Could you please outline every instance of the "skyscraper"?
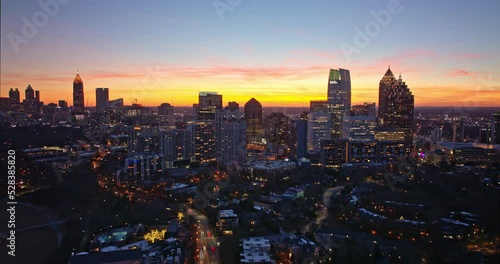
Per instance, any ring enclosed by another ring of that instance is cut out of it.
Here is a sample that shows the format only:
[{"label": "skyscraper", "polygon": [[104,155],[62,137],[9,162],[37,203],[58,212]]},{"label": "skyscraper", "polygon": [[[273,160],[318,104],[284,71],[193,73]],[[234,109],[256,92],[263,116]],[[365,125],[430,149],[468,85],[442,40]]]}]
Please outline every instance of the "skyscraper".
[{"label": "skyscraper", "polygon": [[408,143],[411,143],[413,138],[413,126],[414,104],[414,97],[406,84],[402,79],[400,75],[397,81],[389,68],[380,82],[379,91],[379,124],[383,127],[393,128],[399,131],[403,131],[405,134],[405,138]]},{"label": "skyscraper", "polygon": [[189,152],[191,156],[191,161],[204,163],[205,162],[214,161],[216,156],[215,145],[215,129],[213,120],[198,120],[194,121],[187,122],[187,129],[191,137],[190,141],[191,143],[190,147]]},{"label": "skyscraper", "polygon": [[162,103],[158,108],[158,114],[160,118],[160,125],[164,126],[165,125],[171,127],[175,127],[174,114],[174,107],[172,106],[168,103]]},{"label": "skyscraper", "polygon": [[382,78],[379,83],[379,100],[378,117],[378,121],[380,125],[384,125],[384,113],[387,112],[387,107],[386,100],[388,96],[388,93],[391,87],[395,84],[396,80],[396,79],[389,66],[388,70],[386,72]]},{"label": "skyscraper", "polygon": [[492,114],[491,119],[491,143],[494,144],[500,144],[500,112],[495,112],[497,113]]},{"label": "skyscraper", "polygon": [[246,138],[247,144],[262,144],[263,134],[263,126],[262,107],[261,103],[256,100],[255,98],[251,98],[244,106],[244,113],[246,121]]},{"label": "skyscraper", "polygon": [[10,110],[18,110],[20,106],[20,93],[18,89],[19,88],[12,89],[14,88],[10,88],[9,93],[9,106]]},{"label": "skyscraper", "polygon": [[331,124],[332,126],[331,117],[332,113],[318,112],[312,112],[308,114],[307,133],[307,151],[319,152],[321,147],[321,140],[331,140]]},{"label": "skyscraper", "polygon": [[273,154],[284,154],[287,148],[289,131],[288,117],[280,112],[271,112],[265,119],[265,123],[264,127],[266,140],[269,152]]},{"label": "skyscraper", "polygon": [[25,100],[28,101],[34,101],[35,99],[35,93],[33,89],[30,84],[29,84],[25,91]]},{"label": "skyscraper", "polygon": [[197,120],[214,120],[215,116],[216,110],[221,110],[222,108],[222,95],[220,95],[216,92],[200,92],[199,95],[199,101],[196,116],[197,114]]},{"label": "skyscraper", "polygon": [[339,139],[341,136],[344,117],[350,115],[351,107],[351,89],[350,74],[349,70],[343,69],[330,69],[328,82],[327,103],[329,112],[332,114],[331,139]]},{"label": "skyscraper", "polygon": [[[23,107],[24,109],[27,113],[36,114],[40,112],[39,106],[39,102],[36,101],[35,92],[31,85],[29,84],[25,91],[25,99],[23,102]],[[39,93],[37,90],[38,97],[39,99]]]},{"label": "skyscraper", "polygon": [[215,123],[216,141],[216,158],[219,163],[224,166],[235,164],[241,164],[245,161],[246,131],[246,124],[243,112],[240,112],[235,102],[230,102],[224,110],[217,110]]},{"label": "skyscraper", "polygon": [[108,108],[109,104],[109,89],[107,88],[96,88],[96,112],[104,112],[105,109]]},{"label": "skyscraper", "polygon": [[75,113],[83,113],[85,109],[84,102],[84,89],[83,82],[79,74],[77,74],[73,82],[73,109]]}]

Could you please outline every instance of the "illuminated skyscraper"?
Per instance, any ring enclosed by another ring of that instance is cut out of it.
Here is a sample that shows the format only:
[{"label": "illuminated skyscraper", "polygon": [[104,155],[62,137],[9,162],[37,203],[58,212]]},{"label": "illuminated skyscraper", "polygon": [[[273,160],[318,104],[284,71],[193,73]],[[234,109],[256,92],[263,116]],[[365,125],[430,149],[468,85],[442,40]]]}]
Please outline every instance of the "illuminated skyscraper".
[{"label": "illuminated skyscraper", "polygon": [[342,127],[344,122],[344,117],[350,115],[351,107],[351,89],[350,74],[349,70],[343,69],[330,69],[328,84],[327,102],[328,106],[328,111],[332,114],[331,139],[339,139],[341,136],[343,128]]},{"label": "illuminated skyscraper", "polygon": [[83,82],[79,74],[77,74],[74,80],[73,85],[73,104],[74,112],[77,113],[83,113],[85,109],[84,108],[84,89]]},{"label": "illuminated skyscraper", "polygon": [[107,88],[96,88],[96,112],[104,112],[105,109],[108,108],[109,102],[109,89]]},{"label": "illuminated skyscraper", "polygon": [[261,103],[254,98],[252,98],[245,104],[244,109],[244,113],[246,121],[246,138],[247,144],[262,144],[263,134],[263,124],[262,107]]},{"label": "illuminated skyscraper", "polygon": [[264,125],[265,136],[269,152],[273,154],[279,154],[281,155],[285,153],[288,147],[289,139],[288,141],[289,131],[289,122],[287,116],[280,112],[272,112],[265,118]]},{"label": "illuminated skyscraper", "polygon": [[243,112],[240,112],[238,108],[238,104],[234,102],[230,102],[224,110],[217,110],[215,123],[216,141],[216,158],[219,163],[224,166],[241,164],[245,161],[246,131],[246,124]]},{"label": "illuminated skyscraper", "polygon": [[389,66],[389,68],[388,69],[379,83],[379,99],[378,118],[379,124],[382,125],[384,124],[384,114],[387,110],[387,106],[386,102],[390,88],[395,84],[396,80],[396,79]]},{"label": "illuminated skyscraper", "polygon": [[405,134],[405,138],[407,142],[411,143],[413,138],[413,126],[414,104],[414,97],[405,82],[403,82],[401,76],[396,80],[389,68],[380,82],[379,91],[379,125],[382,127],[393,128],[399,131],[403,131]]},{"label": "illuminated skyscraper", "polygon": [[189,152],[191,156],[191,161],[196,162],[205,162],[214,161],[216,156],[215,145],[215,132],[214,121],[208,120],[198,120],[194,121],[187,122],[187,129],[189,132],[191,137],[190,141],[191,143],[190,147]]},{"label": "illuminated skyscraper", "polygon": [[214,120],[215,116],[216,110],[221,110],[222,108],[222,95],[220,95],[216,92],[200,92],[199,95],[199,104],[198,102],[196,117],[197,115],[197,120]]}]

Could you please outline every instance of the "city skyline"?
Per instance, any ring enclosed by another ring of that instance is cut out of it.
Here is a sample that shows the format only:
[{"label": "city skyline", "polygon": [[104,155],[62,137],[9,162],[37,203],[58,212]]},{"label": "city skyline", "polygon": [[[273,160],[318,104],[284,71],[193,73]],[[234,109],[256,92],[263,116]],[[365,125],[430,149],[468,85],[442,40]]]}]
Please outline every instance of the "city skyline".
[{"label": "city skyline", "polygon": [[[168,102],[175,106],[191,106],[200,91],[216,91],[224,95],[227,101],[246,102],[254,96],[265,106],[307,107],[309,101],[325,98],[325,70],[345,67],[350,70],[352,85],[352,104],[374,101],[377,96],[379,77],[389,65],[409,83],[417,106],[498,107],[500,103],[500,83],[497,78],[500,53],[494,48],[500,39],[494,32],[499,7],[490,1],[471,5],[464,1],[437,6],[431,2],[390,1],[358,4],[344,3],[326,3],[308,4],[298,1],[270,3],[241,1],[225,11],[216,8],[214,2],[181,4],[176,2],[155,2],[149,5],[134,3],[123,5],[96,2],[92,4],[69,1],[57,6],[57,12],[50,13],[36,3],[24,1],[2,2],[2,64],[10,66],[2,68],[0,96],[6,97],[10,88],[24,89],[28,83],[41,92],[45,103],[69,100],[72,92],[69,83],[78,69],[85,81],[86,105],[95,106],[94,88],[109,87],[111,98],[123,97],[126,105],[137,99],[142,105],[155,106]],[[48,19],[26,42],[15,42],[15,36],[23,37],[23,26],[41,12],[46,12]],[[355,44],[361,34],[368,38],[366,45]],[[416,21],[422,26],[414,28]]]}]

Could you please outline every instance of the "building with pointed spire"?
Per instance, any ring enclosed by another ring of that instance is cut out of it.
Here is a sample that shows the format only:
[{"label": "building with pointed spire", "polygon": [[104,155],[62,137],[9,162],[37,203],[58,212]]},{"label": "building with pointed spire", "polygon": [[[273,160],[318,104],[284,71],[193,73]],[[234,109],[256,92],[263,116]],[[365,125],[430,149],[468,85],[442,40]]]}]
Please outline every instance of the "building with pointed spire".
[{"label": "building with pointed spire", "polygon": [[406,141],[411,143],[413,138],[413,126],[414,104],[414,96],[406,84],[402,79],[401,76],[396,80],[389,67],[379,84],[379,109],[378,114],[379,126],[393,129],[404,132]]},{"label": "building with pointed spire", "polygon": [[84,113],[85,108],[84,103],[84,89],[83,82],[78,72],[73,82],[73,111],[76,113]]}]

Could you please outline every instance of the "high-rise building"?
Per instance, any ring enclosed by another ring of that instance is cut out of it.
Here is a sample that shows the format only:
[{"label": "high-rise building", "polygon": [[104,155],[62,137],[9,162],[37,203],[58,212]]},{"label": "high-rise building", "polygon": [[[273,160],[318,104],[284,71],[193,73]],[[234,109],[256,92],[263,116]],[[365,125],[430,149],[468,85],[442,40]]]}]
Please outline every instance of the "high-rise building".
[{"label": "high-rise building", "polygon": [[360,115],[356,116],[349,116],[345,117],[344,122],[343,130],[344,129],[342,137],[343,138],[355,141],[371,141],[375,140],[375,132],[377,124],[375,115],[369,116],[371,115]]},{"label": "high-rise building", "polygon": [[109,89],[107,88],[96,88],[95,93],[96,91],[96,112],[104,112],[107,107],[108,109],[109,103]]},{"label": "high-rise building", "polygon": [[402,79],[400,75],[397,81],[389,68],[380,82],[379,89],[379,125],[383,127],[393,128],[400,131],[404,131],[406,140],[411,144],[413,137],[413,127],[414,105],[414,97],[406,84]]},{"label": "high-rise building", "polygon": [[265,137],[267,144],[268,149],[270,153],[275,154],[284,154],[288,147],[287,145],[289,141],[288,138],[289,134],[289,130],[288,117],[280,112],[272,112],[265,118],[264,125]]},{"label": "high-rise building", "polygon": [[491,140],[492,144],[500,144],[500,112],[495,112],[497,113],[492,114],[491,119]]},{"label": "high-rise building", "polygon": [[246,136],[247,144],[262,144],[263,136],[263,120],[262,107],[261,103],[254,98],[252,98],[245,104],[244,108],[244,112],[246,123]]},{"label": "high-rise building", "polygon": [[216,160],[223,166],[241,164],[245,162],[246,148],[246,123],[244,119],[244,113],[238,110],[237,103],[232,102],[223,110],[217,110],[215,123],[216,141]]},{"label": "high-rise building", "polygon": [[[23,107],[26,112],[32,114],[36,114],[40,113],[40,106],[39,101],[36,101],[35,92],[31,85],[29,84],[25,91],[25,99],[23,102]],[[38,95],[38,99],[39,97],[39,91],[36,91]]]},{"label": "high-rise building", "polygon": [[319,152],[321,148],[321,140],[331,140],[331,125],[332,127],[331,118],[332,113],[318,112],[311,112],[308,114],[307,133],[307,151]]},{"label": "high-rise building", "polygon": [[214,120],[215,116],[216,110],[221,110],[222,108],[222,95],[220,95],[216,92],[200,92],[199,95],[199,102],[197,108],[197,112],[196,114],[197,120]]},{"label": "high-rise building", "polygon": [[160,124],[163,126],[175,127],[174,111],[174,107],[172,106],[168,103],[162,103],[158,108],[158,114],[160,118]]},{"label": "high-rise building", "polygon": [[341,136],[343,128],[342,127],[344,123],[344,117],[350,115],[351,109],[351,87],[350,74],[349,70],[343,69],[330,69],[329,77],[328,82],[328,88],[327,97],[328,109],[331,114],[331,139],[339,139]]},{"label": "high-rise building", "polygon": [[25,100],[28,101],[35,101],[35,93],[33,89],[30,84],[29,84],[25,91]]},{"label": "high-rise building", "polygon": [[66,110],[68,107],[68,105],[66,101],[64,100],[60,100],[58,101],[58,105],[62,110]]},{"label": "high-rise building", "polygon": [[215,132],[214,121],[210,120],[198,120],[194,121],[187,122],[187,130],[189,131],[191,138],[190,152],[191,160],[195,162],[205,162],[214,161],[216,156],[215,145]]},{"label": "high-rise building", "polygon": [[303,114],[305,115],[301,115],[300,119],[296,120],[296,126],[295,124],[296,132],[296,154],[297,158],[305,158],[307,153],[307,134],[308,130],[307,126],[308,124],[307,115]]},{"label": "high-rise building", "polygon": [[327,100],[311,100],[310,103],[310,112],[328,112],[328,105]]},{"label": "high-rise building", "polygon": [[85,108],[84,103],[84,89],[83,82],[79,74],[77,74],[73,82],[73,109],[75,113],[84,113]]},{"label": "high-rise building", "polygon": [[36,90],[35,92],[35,96],[34,101],[38,103],[40,102],[40,91]]},{"label": "high-rise building", "polygon": [[185,160],[189,159],[189,152],[190,142],[191,138],[187,130],[179,129],[170,129],[166,130],[162,130],[160,133],[160,152],[165,158],[166,163],[169,168],[175,167],[176,161]]},{"label": "high-rise building", "polygon": [[387,106],[386,101],[390,90],[392,86],[396,83],[396,79],[389,66],[388,70],[386,72],[382,78],[379,83],[379,90],[378,111],[378,121],[380,125],[384,125],[384,115],[387,111]]},{"label": "high-rise building", "polygon": [[352,108],[351,115],[344,118],[344,123],[342,135],[342,138],[348,139],[354,141],[371,141],[375,140],[375,130],[377,125],[376,121],[375,110],[375,103],[365,103],[362,105],[354,105]]},{"label": "high-rise building", "polygon": [[158,128],[154,127],[146,127],[137,126],[129,128],[128,141],[128,151],[129,157],[137,155],[149,155],[158,154],[160,149],[160,132]]},{"label": "high-rise building", "polygon": [[12,89],[14,88],[10,88],[9,93],[9,106],[10,110],[19,110],[20,106],[20,93],[18,89],[19,88]]},{"label": "high-rise building", "polygon": [[366,102],[362,105],[354,105],[352,106],[351,115],[354,116],[376,116],[376,104],[374,103],[366,103]]}]

